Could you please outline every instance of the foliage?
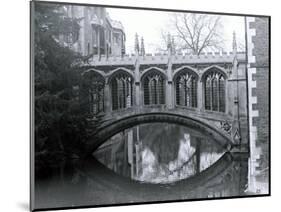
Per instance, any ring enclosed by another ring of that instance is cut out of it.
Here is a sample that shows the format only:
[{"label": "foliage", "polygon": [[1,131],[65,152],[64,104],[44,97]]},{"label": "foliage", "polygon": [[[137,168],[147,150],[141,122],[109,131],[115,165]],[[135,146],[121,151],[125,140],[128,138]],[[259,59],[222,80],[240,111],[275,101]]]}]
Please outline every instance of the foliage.
[{"label": "foliage", "polygon": [[78,65],[82,57],[73,51],[66,45],[63,46],[59,41],[60,36],[67,36],[71,35],[72,38],[78,39],[79,25],[79,19],[65,17],[64,8],[60,5],[35,2],[34,23],[34,27],[35,77],[34,81],[35,91],[35,154],[36,158],[40,158],[40,164],[53,159],[55,164],[58,160],[63,160],[64,157],[71,157],[74,155],[81,155],[83,151],[81,143],[87,136],[87,131],[88,123],[85,114],[80,110],[78,94],[78,89],[80,78],[80,74],[78,70]]}]

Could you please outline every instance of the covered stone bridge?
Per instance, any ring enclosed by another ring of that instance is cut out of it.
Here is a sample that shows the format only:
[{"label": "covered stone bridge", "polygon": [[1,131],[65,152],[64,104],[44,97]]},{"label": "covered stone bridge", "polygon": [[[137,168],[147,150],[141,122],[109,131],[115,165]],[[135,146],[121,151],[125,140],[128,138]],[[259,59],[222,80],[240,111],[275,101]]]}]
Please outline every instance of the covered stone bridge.
[{"label": "covered stone bridge", "polygon": [[95,121],[99,116],[99,125],[93,127],[92,137],[88,142],[91,150],[96,148],[111,136],[120,131],[141,123],[154,122],[172,122],[195,128],[203,129],[207,133],[215,137],[220,137],[224,146],[239,146],[246,151],[248,147],[247,108],[246,62],[245,54],[234,51],[233,53],[209,53],[201,55],[178,55],[169,53],[168,55],[135,55],[119,57],[94,57],[82,66],[82,78],[80,88],[80,98],[81,106]]}]

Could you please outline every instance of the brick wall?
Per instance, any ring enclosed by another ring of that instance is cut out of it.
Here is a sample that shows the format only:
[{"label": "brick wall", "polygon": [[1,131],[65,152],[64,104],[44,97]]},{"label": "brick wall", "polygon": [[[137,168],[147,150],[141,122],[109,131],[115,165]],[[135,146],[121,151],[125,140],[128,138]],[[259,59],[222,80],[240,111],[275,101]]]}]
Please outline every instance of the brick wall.
[{"label": "brick wall", "polygon": [[248,191],[261,194],[268,194],[269,188],[268,184],[269,150],[269,83],[269,18],[263,17],[246,17],[247,39],[248,78],[248,102],[249,114],[250,148],[249,170],[248,177]]},{"label": "brick wall", "polygon": [[253,54],[256,60],[255,63],[250,64],[250,68],[256,68],[256,72],[253,76],[253,78],[256,82],[256,88],[252,89],[253,95],[257,97],[257,103],[253,105],[253,109],[259,110],[259,116],[253,118],[253,125],[257,127],[257,141],[256,145],[260,148],[261,152],[259,161],[259,167],[256,168],[259,170],[264,170],[268,165],[268,157],[269,129],[269,22],[269,18],[255,18],[255,22],[250,23],[250,28],[256,28],[256,35],[251,39],[254,44]]}]

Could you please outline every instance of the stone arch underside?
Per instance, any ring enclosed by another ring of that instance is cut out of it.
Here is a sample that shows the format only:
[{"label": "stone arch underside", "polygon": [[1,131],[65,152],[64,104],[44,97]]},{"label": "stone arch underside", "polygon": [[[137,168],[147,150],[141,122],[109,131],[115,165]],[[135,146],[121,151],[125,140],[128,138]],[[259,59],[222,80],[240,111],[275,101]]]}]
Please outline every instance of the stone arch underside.
[{"label": "stone arch underside", "polygon": [[108,122],[101,127],[97,129],[87,141],[86,144],[87,154],[91,154],[101,145],[114,135],[124,130],[135,126],[140,124],[158,122],[164,122],[177,124],[188,127],[194,130],[200,131],[207,136],[209,136],[219,143],[223,148],[230,149],[233,145],[231,138],[226,135],[217,128],[203,121],[196,118],[185,116],[187,115],[182,115],[165,112],[158,112],[154,113],[143,113],[132,115]]}]

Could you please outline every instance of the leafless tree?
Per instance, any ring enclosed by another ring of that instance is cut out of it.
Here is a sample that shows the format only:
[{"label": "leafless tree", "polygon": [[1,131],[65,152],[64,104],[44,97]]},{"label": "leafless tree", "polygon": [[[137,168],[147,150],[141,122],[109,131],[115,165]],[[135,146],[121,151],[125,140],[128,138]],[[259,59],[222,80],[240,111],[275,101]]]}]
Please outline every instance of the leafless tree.
[{"label": "leafless tree", "polygon": [[[171,28],[173,33],[172,36],[175,40],[176,51],[184,50],[192,53],[198,55],[205,50],[221,50],[223,46],[222,31],[223,26],[222,25],[220,16],[204,14],[184,13],[176,13],[171,16]],[[167,39],[165,37],[164,42],[167,42]],[[163,32],[161,32],[163,38]]]}]

